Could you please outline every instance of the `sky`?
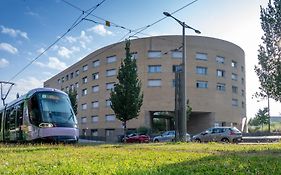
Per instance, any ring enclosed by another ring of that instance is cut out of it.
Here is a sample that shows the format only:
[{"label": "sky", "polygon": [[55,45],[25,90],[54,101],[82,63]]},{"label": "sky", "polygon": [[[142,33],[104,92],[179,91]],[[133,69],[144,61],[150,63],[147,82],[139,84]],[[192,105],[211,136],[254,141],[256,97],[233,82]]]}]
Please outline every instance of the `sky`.
[{"label": "sky", "polygon": [[[253,94],[258,91],[259,84],[258,79],[254,71],[254,66],[258,64],[257,56],[258,45],[261,44],[261,37],[263,33],[260,26],[260,6],[266,7],[269,0],[198,0],[193,2],[195,0],[144,0],[140,1],[134,0],[33,0],[0,0],[0,81],[13,81],[15,84],[5,102],[9,102],[16,98],[16,93],[23,94],[34,88],[43,86],[43,82],[81,59],[92,52],[105,46],[124,40],[124,36],[134,35],[134,30],[150,25],[164,17],[163,12],[166,11],[170,13],[178,11],[172,15],[185,22],[189,25],[201,31],[201,36],[205,36],[223,39],[238,45],[245,51],[246,73],[247,117],[253,117],[257,113],[258,109],[266,107],[268,101],[252,98]],[[181,35],[183,29],[172,18],[166,18],[141,32],[137,37],[142,37],[162,35]],[[280,104],[271,100],[271,115],[280,115],[281,111]],[[83,20],[73,28],[71,28],[72,24],[81,16],[90,20]],[[53,46],[43,54],[31,64],[29,63],[51,45]],[[91,16],[81,12],[86,11],[90,9],[94,9]],[[111,22],[110,28],[104,25],[104,19]],[[193,31],[187,30],[186,35],[196,35]],[[56,44],[52,43],[61,38]],[[133,31],[128,35],[129,29]],[[19,72],[25,67],[24,71]],[[8,87],[4,86],[5,91]],[[102,4],[96,7],[98,3]],[[65,36],[62,35],[67,32]]]}]

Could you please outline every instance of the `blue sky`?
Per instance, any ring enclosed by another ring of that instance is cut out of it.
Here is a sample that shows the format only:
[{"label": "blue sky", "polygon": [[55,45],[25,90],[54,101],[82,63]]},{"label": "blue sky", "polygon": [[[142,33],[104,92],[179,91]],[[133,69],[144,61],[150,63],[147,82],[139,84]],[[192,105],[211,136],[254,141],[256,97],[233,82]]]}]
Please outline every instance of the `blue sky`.
[{"label": "blue sky", "polygon": [[[60,0],[0,0],[0,80],[8,81],[21,69],[25,66],[59,37],[68,30],[75,20],[80,16],[82,12]],[[257,52],[258,46],[261,42],[262,32],[259,19],[260,5],[265,6],[268,0],[198,0],[191,5],[175,13],[174,16],[184,21],[189,25],[202,31],[201,35],[223,39],[235,43],[245,50],[246,61],[247,105],[247,114],[249,117],[254,115],[258,109],[265,106],[266,102],[258,102],[250,97],[257,91],[259,83],[254,71],[253,70],[255,64],[257,64]],[[42,87],[44,81],[97,49],[119,41],[129,31],[115,27],[107,27],[84,20],[35,62],[24,71],[12,80],[16,85],[12,90],[8,97],[7,102],[11,101],[15,96],[16,92],[22,94],[31,89],[37,87]],[[170,13],[177,10],[193,1],[191,0],[144,0],[140,1],[132,0],[105,0],[92,14],[129,29],[137,29],[151,24],[164,17],[163,12],[166,11]],[[181,34],[181,28],[173,19],[167,18],[143,31],[146,35],[139,34],[138,37],[144,37],[152,35]],[[98,4],[101,0],[65,0],[83,10],[87,10]],[[278,103],[272,102],[272,114],[277,115],[281,112],[278,107]],[[88,18],[97,22],[105,22],[93,16],[88,16]],[[194,31],[186,31],[187,34],[194,34]]]}]

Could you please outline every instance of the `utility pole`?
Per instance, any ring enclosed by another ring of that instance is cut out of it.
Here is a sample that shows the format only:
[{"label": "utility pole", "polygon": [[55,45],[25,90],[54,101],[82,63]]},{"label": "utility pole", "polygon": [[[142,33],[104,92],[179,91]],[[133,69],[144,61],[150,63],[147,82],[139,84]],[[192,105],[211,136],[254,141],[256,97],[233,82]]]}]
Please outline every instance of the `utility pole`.
[{"label": "utility pole", "polygon": [[198,34],[202,33],[201,32],[189,26],[183,22],[179,20],[167,12],[163,12],[164,15],[168,17],[170,17],[177,21],[182,27],[182,39],[183,45],[182,58],[182,69],[180,79],[180,93],[181,97],[179,109],[180,111],[180,116],[178,119],[178,126],[178,131],[179,141],[184,142],[188,141],[187,140],[186,134],[187,130],[187,125],[186,112],[186,105],[187,93],[186,88],[187,90],[186,81],[186,72],[187,74],[186,67],[186,42],[185,29],[187,28],[193,30]]},{"label": "utility pole", "polygon": [[[1,87],[1,99],[3,103],[3,106],[7,105],[5,104],[5,100],[7,97],[12,87],[15,83],[3,81],[0,81]],[[5,95],[3,92],[4,90],[3,89],[3,85],[7,85],[5,84],[10,85],[8,90]]]}]

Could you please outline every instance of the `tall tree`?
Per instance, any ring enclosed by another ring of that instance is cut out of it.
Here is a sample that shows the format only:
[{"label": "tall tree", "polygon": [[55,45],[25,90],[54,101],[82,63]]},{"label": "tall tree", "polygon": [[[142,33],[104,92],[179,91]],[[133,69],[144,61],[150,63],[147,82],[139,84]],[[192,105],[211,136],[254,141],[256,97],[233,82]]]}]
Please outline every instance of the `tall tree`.
[{"label": "tall tree", "polygon": [[255,116],[256,117],[252,119],[249,124],[253,125],[254,126],[261,125],[262,127],[262,131],[263,129],[263,127],[264,125],[269,123],[268,107],[267,109],[266,107],[263,109],[259,109],[259,110]]},{"label": "tall tree", "polygon": [[72,107],[75,114],[76,116],[77,112],[77,93],[76,89],[70,89],[68,92],[68,94]]},{"label": "tall tree", "polygon": [[260,12],[261,26],[264,32],[262,39],[263,43],[259,45],[258,56],[259,61],[257,66],[255,66],[255,70],[258,76],[260,83],[260,88],[259,86],[260,92],[256,92],[256,96],[272,98],[277,101],[281,102],[281,0],[274,0],[273,2],[270,0],[269,1],[267,8],[261,8]]},{"label": "tall tree", "polygon": [[124,134],[126,138],[127,122],[129,120],[135,118],[139,115],[140,109],[142,105],[143,99],[143,94],[141,91],[141,83],[139,79],[138,80],[137,69],[136,60],[131,58],[132,56],[130,52],[130,42],[131,41],[127,40],[125,49],[126,51],[126,55],[125,59],[121,61],[121,66],[118,72],[117,78],[119,82],[115,84],[113,90],[112,90],[110,95],[112,96],[110,97],[111,103],[111,107],[115,113],[117,119],[118,119],[123,122],[124,130]]}]

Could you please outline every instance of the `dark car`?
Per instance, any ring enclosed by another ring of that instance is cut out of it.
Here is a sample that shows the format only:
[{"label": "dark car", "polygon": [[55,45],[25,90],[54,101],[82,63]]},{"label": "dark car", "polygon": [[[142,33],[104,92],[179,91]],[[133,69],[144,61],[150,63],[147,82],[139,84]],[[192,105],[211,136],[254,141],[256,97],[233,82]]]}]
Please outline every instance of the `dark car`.
[{"label": "dark car", "polygon": [[205,131],[193,136],[192,139],[192,141],[201,142],[224,142],[229,143],[227,142],[237,143],[242,141],[242,133],[235,127],[212,127],[214,128],[210,128]]},{"label": "dark car", "polygon": [[134,134],[130,134],[127,136],[126,136],[125,140],[126,138],[126,143],[148,143],[150,141],[150,137],[148,135],[144,134],[132,133]]}]

